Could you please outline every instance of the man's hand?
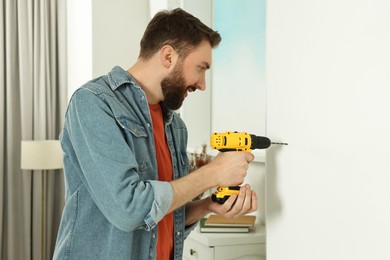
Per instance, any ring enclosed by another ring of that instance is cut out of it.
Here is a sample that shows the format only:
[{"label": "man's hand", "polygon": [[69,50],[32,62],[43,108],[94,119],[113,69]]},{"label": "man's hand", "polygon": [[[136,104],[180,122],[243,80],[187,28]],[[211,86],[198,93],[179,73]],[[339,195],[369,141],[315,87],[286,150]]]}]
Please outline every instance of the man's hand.
[{"label": "man's hand", "polygon": [[194,223],[207,214],[211,212],[228,218],[237,218],[240,216],[256,211],[258,207],[258,199],[255,191],[251,190],[250,185],[246,184],[241,187],[239,195],[233,195],[228,198],[223,205],[216,202],[212,201],[211,197],[205,198],[195,202],[191,202],[186,205],[186,226],[190,225]]},{"label": "man's hand", "polygon": [[258,199],[256,193],[251,188],[249,184],[241,186],[239,195],[232,195],[222,204],[217,203],[210,200],[209,211],[213,212],[219,215],[221,215],[227,218],[236,218],[243,215],[256,211],[258,207]]},{"label": "man's hand", "polygon": [[228,152],[220,153],[208,164],[204,167],[212,168],[213,175],[208,178],[211,181],[214,179],[216,186],[224,186],[226,187],[231,186],[235,186],[239,185],[243,183],[246,176],[249,164],[254,158],[253,154],[247,152],[241,151],[235,151],[233,152]]}]

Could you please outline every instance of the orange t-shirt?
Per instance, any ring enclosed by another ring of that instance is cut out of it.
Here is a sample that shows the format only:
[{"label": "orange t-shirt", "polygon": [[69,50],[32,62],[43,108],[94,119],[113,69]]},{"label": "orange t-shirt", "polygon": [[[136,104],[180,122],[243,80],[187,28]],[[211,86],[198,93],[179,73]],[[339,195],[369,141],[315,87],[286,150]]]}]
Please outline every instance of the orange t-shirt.
[{"label": "orange t-shirt", "polygon": [[[152,119],[154,135],[155,146],[157,163],[158,169],[158,177],[160,181],[172,181],[173,175],[172,162],[170,152],[166,141],[165,132],[165,126],[163,118],[162,110],[160,104],[153,105],[149,104],[150,111]],[[173,220],[173,211],[165,216],[158,224],[157,256],[156,260],[166,260],[173,259],[173,235],[174,231]]]}]

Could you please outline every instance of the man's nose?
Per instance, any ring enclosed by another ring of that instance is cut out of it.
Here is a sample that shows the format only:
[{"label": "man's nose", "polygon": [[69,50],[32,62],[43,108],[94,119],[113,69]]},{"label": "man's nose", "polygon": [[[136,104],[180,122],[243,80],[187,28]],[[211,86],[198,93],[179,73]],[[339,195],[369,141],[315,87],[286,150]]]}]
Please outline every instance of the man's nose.
[{"label": "man's nose", "polygon": [[202,90],[200,91],[204,91],[206,88],[205,73],[203,73],[201,77],[197,83],[196,85],[197,89]]}]

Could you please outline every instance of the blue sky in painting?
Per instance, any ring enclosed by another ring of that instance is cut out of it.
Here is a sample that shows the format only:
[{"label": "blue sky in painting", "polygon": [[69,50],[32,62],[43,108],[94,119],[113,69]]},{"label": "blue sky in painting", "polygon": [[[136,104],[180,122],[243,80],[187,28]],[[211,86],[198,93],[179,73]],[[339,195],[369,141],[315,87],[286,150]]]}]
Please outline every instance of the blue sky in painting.
[{"label": "blue sky in painting", "polygon": [[[256,67],[256,71],[263,76],[264,72],[265,52],[265,1],[253,0],[246,0],[242,1],[234,0],[214,0],[214,29],[220,32],[222,39],[222,43],[214,52],[214,58],[218,65],[233,63],[239,63],[247,61]],[[243,54],[247,55],[243,61],[243,59],[237,60],[231,58],[235,57],[235,54],[240,54],[239,57]]]},{"label": "blue sky in painting", "polygon": [[213,52],[212,79],[212,129],[219,131],[225,129],[251,131],[255,133],[264,133],[265,129],[266,92],[265,83],[265,0],[214,0],[213,17],[213,28],[221,34],[222,38],[222,42]]}]

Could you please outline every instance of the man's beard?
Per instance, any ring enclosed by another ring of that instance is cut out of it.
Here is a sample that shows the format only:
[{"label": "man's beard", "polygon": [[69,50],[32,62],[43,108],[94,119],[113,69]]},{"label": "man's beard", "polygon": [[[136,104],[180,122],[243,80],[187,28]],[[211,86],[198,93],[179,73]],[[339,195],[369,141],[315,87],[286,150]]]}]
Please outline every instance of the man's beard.
[{"label": "man's beard", "polygon": [[168,109],[175,110],[179,109],[182,105],[185,98],[185,95],[189,87],[193,92],[197,89],[193,86],[186,86],[185,83],[180,64],[177,64],[173,71],[165,78],[161,81],[161,85],[164,98],[163,103]]}]

